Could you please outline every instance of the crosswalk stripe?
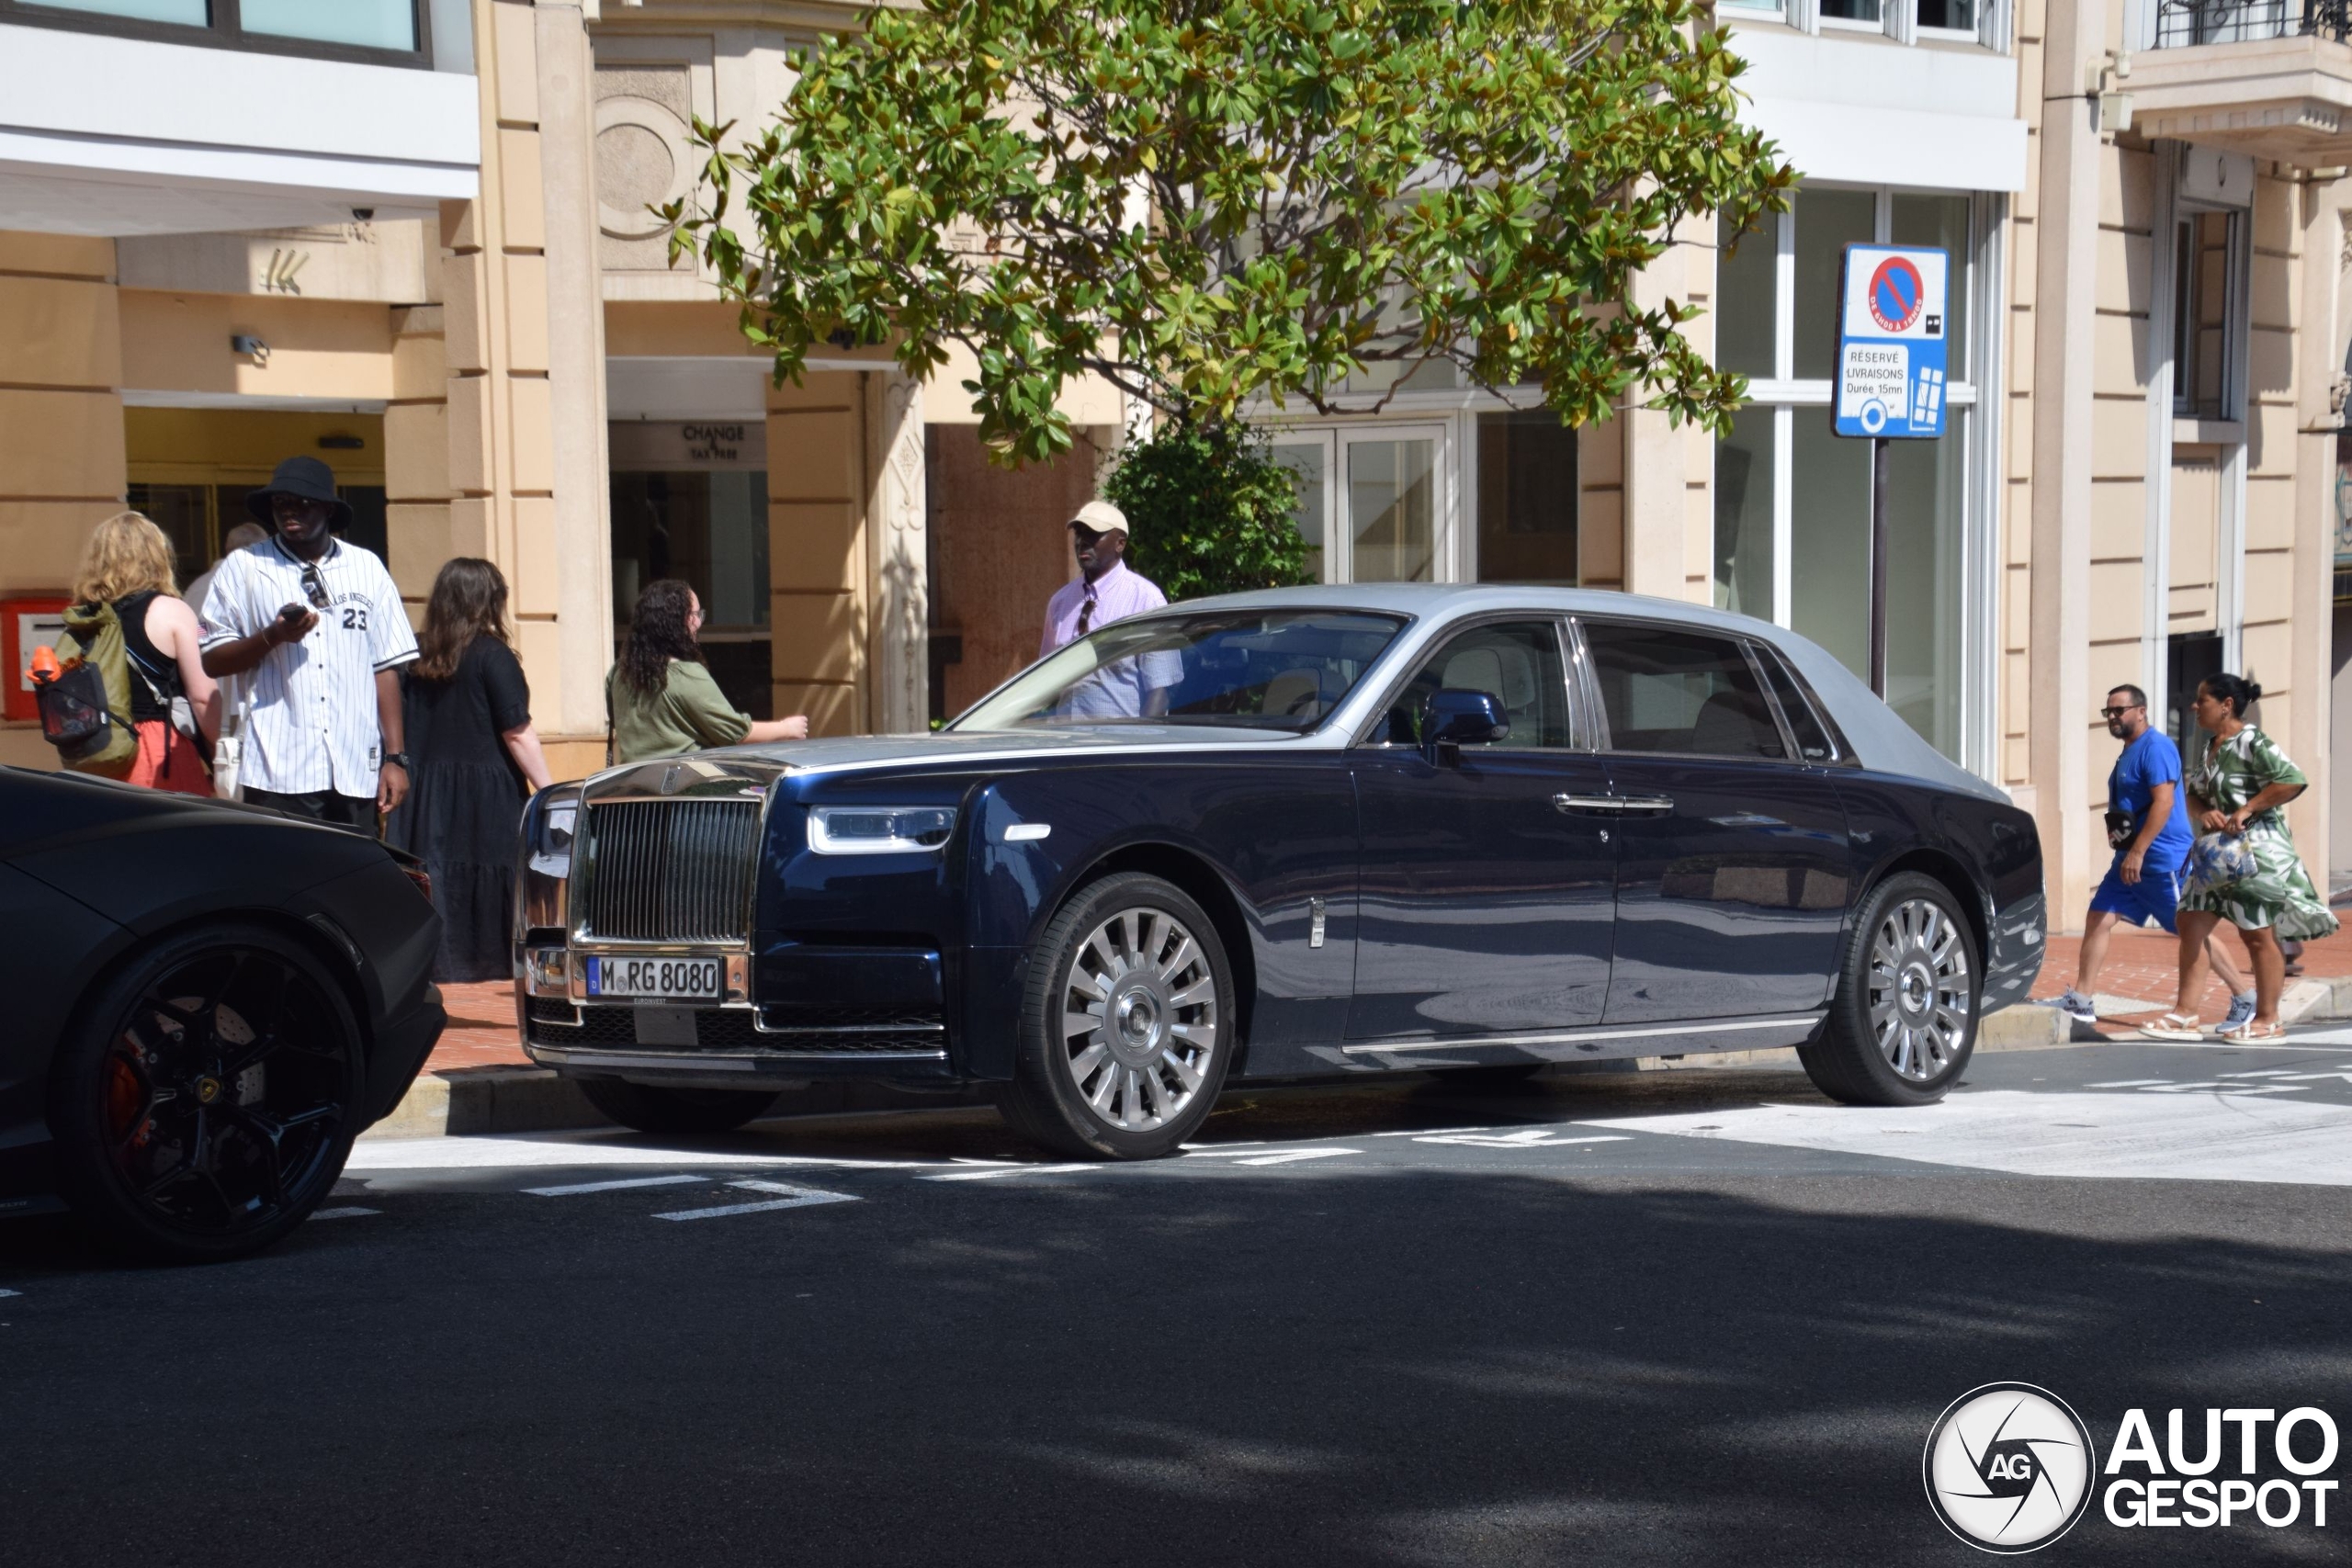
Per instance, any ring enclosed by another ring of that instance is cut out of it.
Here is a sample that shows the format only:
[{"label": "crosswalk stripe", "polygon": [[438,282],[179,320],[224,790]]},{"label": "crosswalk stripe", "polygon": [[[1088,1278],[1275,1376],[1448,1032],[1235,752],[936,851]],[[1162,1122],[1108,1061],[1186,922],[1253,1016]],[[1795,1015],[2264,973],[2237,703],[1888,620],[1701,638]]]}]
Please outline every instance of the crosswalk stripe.
[{"label": "crosswalk stripe", "polygon": [[653,1218],[668,1221],[690,1221],[778,1211],[815,1205],[860,1201],[856,1196],[818,1190],[794,1188],[784,1184],[746,1179],[727,1183],[733,1189],[785,1194],[779,1199],[657,1213]]}]

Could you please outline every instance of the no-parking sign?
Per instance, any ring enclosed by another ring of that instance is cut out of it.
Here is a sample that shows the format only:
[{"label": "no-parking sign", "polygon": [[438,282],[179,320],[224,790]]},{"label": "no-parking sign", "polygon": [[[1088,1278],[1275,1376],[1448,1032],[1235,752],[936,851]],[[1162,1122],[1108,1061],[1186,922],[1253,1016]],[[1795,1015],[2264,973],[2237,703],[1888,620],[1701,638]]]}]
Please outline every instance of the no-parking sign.
[{"label": "no-parking sign", "polygon": [[1942,249],[1854,244],[1845,248],[1834,412],[1837,435],[1872,438],[1933,438],[1944,434],[1946,390],[1949,254]]}]

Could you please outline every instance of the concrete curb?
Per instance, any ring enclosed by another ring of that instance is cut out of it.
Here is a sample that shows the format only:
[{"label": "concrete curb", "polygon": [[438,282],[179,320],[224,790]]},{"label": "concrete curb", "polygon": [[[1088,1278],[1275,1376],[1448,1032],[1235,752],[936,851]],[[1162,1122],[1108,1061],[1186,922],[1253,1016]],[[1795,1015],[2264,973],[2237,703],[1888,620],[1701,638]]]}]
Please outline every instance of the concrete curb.
[{"label": "concrete curb", "polygon": [[[608,1125],[575,1084],[545,1068],[516,1066],[447,1069],[421,1075],[395,1111],[364,1135],[389,1138],[524,1133]],[[772,1116],[989,1104],[987,1090],[912,1091],[881,1084],[823,1081],[784,1091]],[[2077,1034],[2071,1021],[2053,1006],[2028,1002],[2003,1009],[1980,1020],[1976,1050],[1981,1052],[2044,1049],[2104,1040],[2086,1027]],[[2352,1018],[2352,976],[2298,981],[2282,998],[2281,1016],[2297,1022]],[[1637,1071],[1671,1071],[1766,1065],[1795,1067],[1793,1047],[1638,1058],[1631,1066]]]},{"label": "concrete curb", "polygon": [[[608,1120],[590,1103],[577,1084],[542,1067],[514,1066],[446,1069],[421,1075],[395,1111],[362,1136],[394,1138],[544,1132],[609,1125]],[[986,1092],[962,1089],[946,1092],[901,1089],[886,1084],[820,1081],[784,1090],[770,1115],[780,1116],[989,1104]]]}]

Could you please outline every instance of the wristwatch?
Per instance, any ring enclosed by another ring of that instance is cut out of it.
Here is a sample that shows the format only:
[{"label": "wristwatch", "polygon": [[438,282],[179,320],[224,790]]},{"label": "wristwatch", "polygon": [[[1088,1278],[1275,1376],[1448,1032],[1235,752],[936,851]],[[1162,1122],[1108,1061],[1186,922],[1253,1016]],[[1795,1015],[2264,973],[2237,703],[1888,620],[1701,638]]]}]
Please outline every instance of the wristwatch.
[{"label": "wristwatch", "polygon": [[393,751],[383,754],[380,760],[381,763],[400,766],[404,772],[413,771],[408,754],[403,751]]}]

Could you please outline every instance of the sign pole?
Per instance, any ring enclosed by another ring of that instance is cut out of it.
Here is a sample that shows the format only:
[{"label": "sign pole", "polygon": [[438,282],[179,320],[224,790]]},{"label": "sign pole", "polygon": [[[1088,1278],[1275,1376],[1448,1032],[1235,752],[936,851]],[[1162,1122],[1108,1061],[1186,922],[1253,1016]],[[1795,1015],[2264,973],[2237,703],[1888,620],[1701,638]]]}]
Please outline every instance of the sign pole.
[{"label": "sign pole", "polygon": [[1872,440],[1871,504],[1870,543],[1869,660],[1871,689],[1883,701],[1887,692],[1887,592],[1889,558],[1887,500],[1890,441],[1880,436]]},{"label": "sign pole", "polygon": [[1950,254],[1939,248],[1849,243],[1840,268],[1837,379],[1831,412],[1835,436],[1871,440],[1867,681],[1874,694],[1884,702],[1889,690],[1889,484],[1892,439],[1940,438],[1946,425],[1947,315]]}]

